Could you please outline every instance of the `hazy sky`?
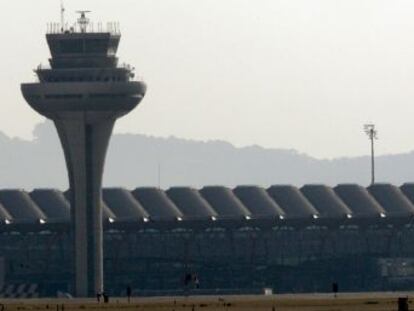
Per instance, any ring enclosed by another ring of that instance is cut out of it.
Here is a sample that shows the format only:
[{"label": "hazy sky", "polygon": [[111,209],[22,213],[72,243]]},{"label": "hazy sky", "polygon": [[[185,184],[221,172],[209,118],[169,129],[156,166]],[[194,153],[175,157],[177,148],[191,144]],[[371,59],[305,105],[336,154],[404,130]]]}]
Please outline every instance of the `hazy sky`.
[{"label": "hazy sky", "polygon": [[[66,0],[67,18],[74,22],[76,9],[91,9],[93,21],[120,21],[123,36],[119,52],[120,59],[135,66],[137,75],[142,76],[148,85],[148,92],[138,109],[118,122],[115,132],[130,132],[161,136],[171,136],[200,140],[221,139],[239,146],[255,144],[273,148],[293,148],[317,157],[331,157],[367,154],[369,145],[362,131],[363,122],[376,122],[379,129],[378,153],[395,153],[414,150],[414,1],[349,0],[80,0]],[[1,41],[0,83],[1,93],[0,116],[0,130],[11,136],[30,138],[34,125],[44,119],[29,108],[20,94],[19,83],[33,80],[33,69],[40,63],[47,63],[48,51],[44,36],[47,21],[59,21],[59,0],[4,0],[0,11]]]}]

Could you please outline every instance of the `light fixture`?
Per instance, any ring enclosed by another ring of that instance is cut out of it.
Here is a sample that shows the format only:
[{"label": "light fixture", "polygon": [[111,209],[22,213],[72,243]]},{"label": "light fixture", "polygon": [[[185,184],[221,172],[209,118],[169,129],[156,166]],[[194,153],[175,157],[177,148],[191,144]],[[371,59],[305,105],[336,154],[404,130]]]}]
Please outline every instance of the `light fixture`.
[{"label": "light fixture", "polygon": [[246,215],[245,218],[247,220],[251,220],[251,217],[248,215]]},{"label": "light fixture", "polygon": [[45,224],[46,222],[47,221],[43,219],[39,219],[40,224]]},{"label": "light fixture", "polygon": [[149,223],[149,218],[148,217],[144,217],[143,220],[143,222],[147,223],[148,221]]},{"label": "light fixture", "polygon": [[218,220],[217,219],[216,216],[211,216],[211,220],[214,221]]},{"label": "light fixture", "polygon": [[12,223],[11,220],[7,219],[5,219],[5,224],[8,225]]},{"label": "light fixture", "polygon": [[351,220],[352,216],[351,214],[347,214],[346,216],[349,220],[350,218]]},{"label": "light fixture", "polygon": [[279,218],[280,220],[284,220],[286,218],[282,215],[280,215]]},{"label": "light fixture", "polygon": [[381,218],[386,218],[386,214],[381,212],[380,215]]},{"label": "light fixture", "polygon": [[177,221],[181,222],[182,221],[183,221],[182,217],[177,217]]},{"label": "light fixture", "polygon": [[110,217],[108,219],[109,223],[114,223],[115,221],[116,220]]},{"label": "light fixture", "polygon": [[313,219],[319,219],[319,216],[316,214],[314,214],[312,215]]}]

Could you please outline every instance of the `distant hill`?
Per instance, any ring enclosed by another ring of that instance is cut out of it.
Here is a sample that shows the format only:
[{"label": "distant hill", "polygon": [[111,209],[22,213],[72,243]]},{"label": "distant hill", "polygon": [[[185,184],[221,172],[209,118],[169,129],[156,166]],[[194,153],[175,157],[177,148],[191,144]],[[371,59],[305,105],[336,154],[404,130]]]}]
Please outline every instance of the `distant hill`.
[{"label": "distant hill", "polygon": [[[273,184],[292,184],[300,186],[306,183],[324,183],[330,185],[347,182],[358,183],[365,185],[369,182],[369,157],[345,158],[330,160],[319,160],[293,150],[275,149],[267,149],[257,146],[237,148],[226,142],[220,141],[199,142],[175,138],[159,138],[136,134],[118,134],[113,136],[108,154],[104,178],[104,186],[122,186],[128,188],[139,186],[158,186],[158,171],[159,169],[162,189],[172,186],[183,185],[198,187],[217,184],[231,186],[246,184],[255,184],[265,186]],[[0,188],[21,188],[30,189],[40,187],[50,187],[66,189],[68,184],[65,163],[58,138],[52,123],[46,122],[35,127],[33,141],[13,139],[0,132]],[[378,181],[398,184],[414,180],[414,151],[406,154],[390,155],[377,157],[377,169]]]}]

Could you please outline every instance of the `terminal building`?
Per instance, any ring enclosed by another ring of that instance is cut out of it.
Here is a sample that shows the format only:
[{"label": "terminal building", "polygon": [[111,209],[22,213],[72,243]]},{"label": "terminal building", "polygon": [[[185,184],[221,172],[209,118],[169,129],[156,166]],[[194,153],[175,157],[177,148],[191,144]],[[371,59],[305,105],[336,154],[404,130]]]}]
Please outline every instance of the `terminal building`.
[{"label": "terminal building", "polygon": [[[219,186],[210,186],[199,189],[187,187],[174,187],[165,191],[157,188],[138,188],[133,191],[121,188],[107,188],[103,190],[104,263],[106,290],[110,296],[123,295],[127,286],[131,286],[137,295],[183,294],[185,274],[197,274],[200,284],[197,293],[254,293],[270,287],[276,292],[330,292],[332,282],[338,282],[341,291],[372,291],[413,289],[414,281],[414,184],[405,184],[400,187],[389,184],[375,184],[366,188],[353,184],[341,184],[334,187],[319,185],[306,185],[300,188],[288,185],[275,185],[266,189],[258,186],[239,186],[233,189]],[[71,293],[73,281],[69,193],[53,189],[38,189],[31,191],[0,189],[0,297],[18,295],[46,297],[55,296],[58,291]]]}]

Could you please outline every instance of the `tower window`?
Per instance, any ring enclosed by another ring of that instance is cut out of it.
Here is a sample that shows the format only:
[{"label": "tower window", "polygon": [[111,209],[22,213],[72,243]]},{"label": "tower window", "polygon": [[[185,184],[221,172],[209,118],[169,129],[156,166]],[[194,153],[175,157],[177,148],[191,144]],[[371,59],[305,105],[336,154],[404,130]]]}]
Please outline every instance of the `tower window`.
[{"label": "tower window", "polygon": [[62,40],[60,43],[60,51],[63,53],[82,53],[83,51],[83,40],[78,39],[74,40],[73,39],[69,40]]},{"label": "tower window", "polygon": [[44,96],[46,97],[44,98],[49,99],[81,99],[83,97],[82,94],[48,94]]}]

